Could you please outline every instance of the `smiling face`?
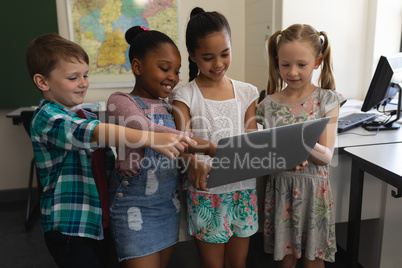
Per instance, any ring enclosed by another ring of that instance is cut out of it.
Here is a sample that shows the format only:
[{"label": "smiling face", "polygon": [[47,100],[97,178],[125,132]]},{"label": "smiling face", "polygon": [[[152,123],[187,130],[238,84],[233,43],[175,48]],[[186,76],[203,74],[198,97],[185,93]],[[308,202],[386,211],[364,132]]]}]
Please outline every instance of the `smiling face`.
[{"label": "smiling face", "polygon": [[71,62],[60,60],[55,69],[51,71],[48,77],[44,77],[36,73],[36,81],[38,81],[40,90],[42,91],[45,99],[53,101],[61,105],[70,110],[73,110],[75,106],[83,103],[89,85],[88,78],[88,66],[86,63],[76,62]]},{"label": "smiling face", "polygon": [[288,86],[289,88],[298,89],[302,89],[312,86],[311,77],[312,79],[313,70],[319,68],[321,61],[321,56],[317,59],[310,48],[306,44],[296,41],[288,43],[282,44],[278,49],[278,59],[279,69],[281,77]]},{"label": "smiling face", "polygon": [[190,53],[191,60],[195,62],[200,72],[198,78],[199,79],[208,79],[216,81],[222,79],[225,75],[230,65],[231,61],[231,43],[229,34],[224,30],[222,31],[213,33],[208,35],[204,38],[200,40],[198,44],[198,48],[194,50],[194,53]]},{"label": "smiling face", "polygon": [[138,95],[140,97],[155,99],[162,98],[167,98],[179,81],[179,73],[181,66],[181,57],[177,48],[173,45],[169,43],[162,43],[157,50],[150,51],[142,60],[137,59],[133,59],[132,66],[133,71],[136,77],[136,83],[132,94]]}]

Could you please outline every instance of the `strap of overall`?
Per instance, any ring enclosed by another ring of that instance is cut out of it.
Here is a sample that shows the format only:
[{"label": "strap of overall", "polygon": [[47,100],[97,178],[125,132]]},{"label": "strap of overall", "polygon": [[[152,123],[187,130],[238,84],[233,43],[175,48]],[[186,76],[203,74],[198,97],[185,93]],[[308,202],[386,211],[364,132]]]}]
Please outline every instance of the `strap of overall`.
[{"label": "strap of overall", "polygon": [[135,101],[139,107],[143,110],[145,116],[149,118],[148,113],[144,110],[149,109],[147,105],[140,99],[140,97],[129,94]]},{"label": "strap of overall", "polygon": [[[145,116],[149,118],[150,118],[150,115],[145,110],[150,108],[139,98],[141,97],[137,96],[136,96],[129,94],[136,102],[138,105],[143,111]],[[172,111],[168,104],[167,103],[163,98],[162,101],[164,107],[167,111],[172,117],[173,119]]]}]

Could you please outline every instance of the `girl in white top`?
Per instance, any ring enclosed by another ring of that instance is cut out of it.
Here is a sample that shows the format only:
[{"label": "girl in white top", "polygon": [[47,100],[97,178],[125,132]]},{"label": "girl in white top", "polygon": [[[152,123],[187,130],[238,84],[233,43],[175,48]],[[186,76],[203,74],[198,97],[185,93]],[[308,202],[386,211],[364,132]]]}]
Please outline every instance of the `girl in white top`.
[{"label": "girl in white top", "polygon": [[[257,126],[255,118],[255,101],[258,97],[257,88],[249,84],[233,80],[225,75],[231,61],[231,32],[227,21],[224,16],[217,12],[206,12],[200,8],[194,8],[187,26],[186,37],[186,43],[190,58],[190,83],[172,92],[170,98],[174,106],[174,116],[177,129],[184,131],[193,131],[195,141],[198,137],[216,144],[222,138],[256,130]],[[256,184],[255,178],[210,189],[206,189],[206,177],[211,168],[211,149],[207,148],[205,152],[209,155],[189,155],[188,179],[192,183],[187,188],[187,201],[188,233],[194,236],[201,259],[201,267],[246,267],[246,260],[249,244],[249,237],[258,230],[258,222]]]}]

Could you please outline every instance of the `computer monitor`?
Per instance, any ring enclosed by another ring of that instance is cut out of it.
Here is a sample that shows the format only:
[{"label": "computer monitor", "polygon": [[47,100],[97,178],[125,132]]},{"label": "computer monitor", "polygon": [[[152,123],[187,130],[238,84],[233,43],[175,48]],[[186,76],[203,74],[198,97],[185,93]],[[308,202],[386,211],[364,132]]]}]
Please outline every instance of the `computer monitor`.
[{"label": "computer monitor", "polygon": [[402,52],[387,56],[381,56],[378,63],[362,106],[361,111],[366,112],[376,108],[379,112],[379,107],[387,105],[398,93],[398,98],[397,109],[389,111],[383,111],[381,112],[389,116],[389,118],[381,122],[373,123],[381,129],[392,129],[399,128],[399,126],[392,124],[396,121],[399,120],[401,111],[401,102],[402,64]]}]

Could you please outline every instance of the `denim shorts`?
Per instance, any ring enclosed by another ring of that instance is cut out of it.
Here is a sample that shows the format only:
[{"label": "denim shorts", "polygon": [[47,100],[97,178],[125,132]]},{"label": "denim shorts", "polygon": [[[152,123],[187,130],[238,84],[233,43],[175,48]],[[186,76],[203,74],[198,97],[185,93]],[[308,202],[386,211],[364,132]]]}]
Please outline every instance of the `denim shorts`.
[{"label": "denim shorts", "polygon": [[178,170],[176,175],[174,170],[161,172],[157,171],[155,173],[151,170],[146,171],[142,170],[137,176],[131,177],[123,177],[114,171],[109,188],[110,190],[110,220],[111,230],[115,241],[116,249],[119,261],[142,257],[155,253],[173,245],[178,242],[180,215],[180,208],[179,193],[177,189],[178,181]]},{"label": "denim shorts", "polygon": [[193,236],[199,240],[210,243],[227,243],[232,236],[241,237],[249,237],[258,231],[258,210],[256,190],[254,189],[244,190],[221,194],[212,194],[196,192],[187,190],[187,207],[188,229],[188,234]]}]

